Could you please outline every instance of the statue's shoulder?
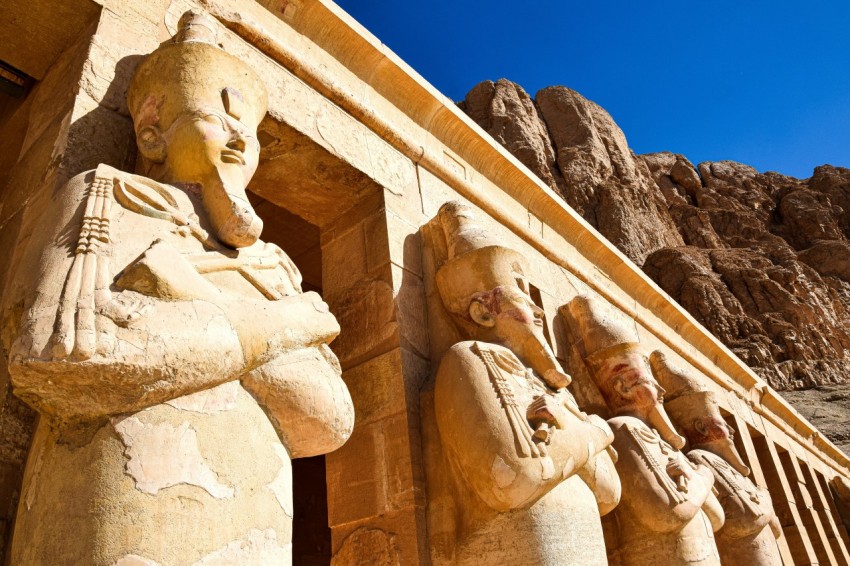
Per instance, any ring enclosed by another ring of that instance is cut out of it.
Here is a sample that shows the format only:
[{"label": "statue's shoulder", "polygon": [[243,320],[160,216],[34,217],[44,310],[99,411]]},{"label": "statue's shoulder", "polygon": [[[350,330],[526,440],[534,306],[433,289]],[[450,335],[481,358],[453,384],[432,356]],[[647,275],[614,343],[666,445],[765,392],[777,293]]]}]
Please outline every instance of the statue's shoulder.
[{"label": "statue's shoulder", "polygon": [[106,164],[101,164],[95,169],[85,171],[71,178],[66,184],[62,192],[64,200],[79,201],[100,191],[102,195],[113,201],[121,208],[148,217],[171,221],[176,218],[179,223],[186,223],[182,217],[193,213],[193,207],[186,193],[179,188],[139,175],[120,170]]},{"label": "statue's shoulder", "polygon": [[456,343],[445,354],[441,364],[454,364],[461,363],[479,365],[490,365],[494,364],[501,369],[515,373],[524,371],[524,367],[514,353],[509,349],[501,345],[482,341],[471,340]]},{"label": "statue's shoulder", "polygon": [[85,189],[95,182],[96,179],[110,179],[119,178],[119,176],[133,176],[130,174],[119,170],[106,164],[99,164],[97,168],[84,171],[74,176],[68,180],[64,187],[64,191],[73,191],[80,188]]},{"label": "statue's shoulder", "polygon": [[691,449],[687,454],[688,458],[694,461],[708,465],[715,468],[716,461],[719,457],[707,451],[699,449]]},{"label": "statue's shoulder", "polygon": [[631,416],[615,416],[607,421],[612,430],[616,433],[621,430],[624,432],[642,432],[651,433],[651,428],[638,418]]}]

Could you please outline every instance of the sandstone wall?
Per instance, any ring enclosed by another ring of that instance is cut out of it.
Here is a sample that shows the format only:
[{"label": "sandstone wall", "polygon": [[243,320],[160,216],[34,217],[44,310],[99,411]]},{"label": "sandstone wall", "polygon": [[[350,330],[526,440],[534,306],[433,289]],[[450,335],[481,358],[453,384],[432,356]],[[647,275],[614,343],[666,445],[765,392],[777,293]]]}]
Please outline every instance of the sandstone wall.
[{"label": "sandstone wall", "polygon": [[459,107],[536,174],[736,354],[778,390],[846,383],[850,362],[850,211],[850,170],[826,165],[816,168],[811,179],[801,180],[771,172],[761,174],[751,167],[730,161],[701,163],[696,167],[683,156],[667,153],[636,156],[628,147],[623,133],[604,109],[566,87],[543,88],[533,100],[520,86],[503,79],[496,82],[484,81],[472,89]]}]

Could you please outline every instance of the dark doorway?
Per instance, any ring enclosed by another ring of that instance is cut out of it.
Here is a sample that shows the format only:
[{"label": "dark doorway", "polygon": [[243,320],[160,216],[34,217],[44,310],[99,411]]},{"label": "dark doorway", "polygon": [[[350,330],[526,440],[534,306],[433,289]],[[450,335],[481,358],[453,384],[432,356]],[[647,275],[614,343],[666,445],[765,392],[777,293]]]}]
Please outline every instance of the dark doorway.
[{"label": "dark doorway", "polygon": [[331,556],[331,531],[328,525],[328,514],[325,459],[324,455],[293,460],[293,504],[294,512],[293,535],[293,566],[326,566],[330,564]]}]

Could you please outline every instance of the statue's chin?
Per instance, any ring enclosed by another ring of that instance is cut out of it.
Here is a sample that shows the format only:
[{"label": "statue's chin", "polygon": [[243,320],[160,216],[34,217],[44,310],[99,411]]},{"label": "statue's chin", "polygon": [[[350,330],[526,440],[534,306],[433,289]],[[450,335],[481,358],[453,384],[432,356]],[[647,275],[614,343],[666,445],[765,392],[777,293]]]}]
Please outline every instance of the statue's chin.
[{"label": "statue's chin", "polygon": [[237,184],[228,183],[220,176],[211,183],[205,183],[202,192],[203,205],[208,215],[215,237],[226,246],[236,249],[247,247],[255,243],[259,238],[263,228],[263,222],[256,213],[247,198],[244,188]]}]

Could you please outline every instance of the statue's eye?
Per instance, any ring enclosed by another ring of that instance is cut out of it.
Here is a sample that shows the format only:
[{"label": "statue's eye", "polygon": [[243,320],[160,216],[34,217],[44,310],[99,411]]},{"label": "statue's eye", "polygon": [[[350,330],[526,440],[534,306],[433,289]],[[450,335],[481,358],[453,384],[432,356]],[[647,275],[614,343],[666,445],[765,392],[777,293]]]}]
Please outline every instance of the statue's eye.
[{"label": "statue's eye", "polygon": [[222,118],[214,114],[208,114],[203,117],[203,120],[215,126],[219,127],[223,129],[227,129],[225,122]]}]

